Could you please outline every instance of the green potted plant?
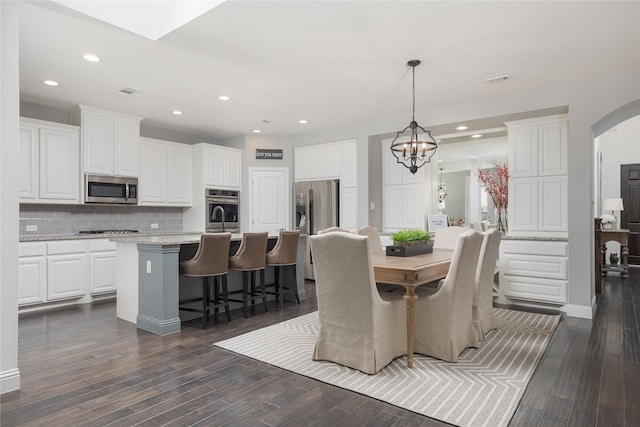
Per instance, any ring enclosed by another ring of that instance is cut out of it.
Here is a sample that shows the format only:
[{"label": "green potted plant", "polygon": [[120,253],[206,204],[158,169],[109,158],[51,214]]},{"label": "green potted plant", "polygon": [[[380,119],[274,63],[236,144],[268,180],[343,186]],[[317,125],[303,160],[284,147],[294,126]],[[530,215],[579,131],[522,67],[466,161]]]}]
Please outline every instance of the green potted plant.
[{"label": "green potted plant", "polygon": [[393,246],[387,246],[386,253],[389,256],[410,256],[425,253],[429,253],[433,251],[433,246],[432,235],[427,231],[420,229],[405,229],[390,234],[393,241]]},{"label": "green potted plant", "polygon": [[617,268],[619,260],[618,254],[616,253],[610,253],[609,259],[610,261],[610,267],[613,268]]}]

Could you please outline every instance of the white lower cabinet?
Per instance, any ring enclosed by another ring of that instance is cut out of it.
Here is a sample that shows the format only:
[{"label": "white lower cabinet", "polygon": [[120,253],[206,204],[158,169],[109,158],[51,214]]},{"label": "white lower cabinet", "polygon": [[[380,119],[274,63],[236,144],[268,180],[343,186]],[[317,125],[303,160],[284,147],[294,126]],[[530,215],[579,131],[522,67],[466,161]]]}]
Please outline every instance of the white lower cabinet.
[{"label": "white lower cabinet", "polygon": [[383,232],[393,232],[403,229],[424,228],[424,213],[420,188],[418,184],[410,185],[405,184],[403,185],[387,185],[383,186]]},{"label": "white lower cabinet", "polygon": [[89,243],[89,291],[91,295],[117,291],[116,290],[115,278],[116,274],[116,243],[100,239],[102,240],[91,240]]},{"label": "white lower cabinet", "polygon": [[63,299],[73,297],[81,297],[85,295],[86,291],[86,276],[87,266],[86,241],[61,241],[47,243],[47,296],[48,300]]},{"label": "white lower cabinet", "polygon": [[568,277],[567,273],[568,245],[566,241],[506,240],[502,240],[500,247],[500,293],[506,298],[539,302],[562,304],[567,303],[567,289]]},{"label": "white lower cabinet", "polygon": [[19,247],[18,306],[24,306],[69,300],[80,300],[85,303],[91,300],[84,298],[93,295],[105,294],[115,292],[116,260],[115,242],[111,242],[107,239],[83,239],[81,240],[66,240],[43,242],[20,242]]},{"label": "white lower cabinet", "polygon": [[45,301],[47,297],[46,292],[47,279],[46,274],[46,244],[38,242],[29,242],[19,244],[18,280],[19,284],[18,291],[18,305],[41,303]]},{"label": "white lower cabinet", "polygon": [[340,204],[340,227],[350,230],[357,230],[357,188],[343,188],[340,194],[341,199]]}]

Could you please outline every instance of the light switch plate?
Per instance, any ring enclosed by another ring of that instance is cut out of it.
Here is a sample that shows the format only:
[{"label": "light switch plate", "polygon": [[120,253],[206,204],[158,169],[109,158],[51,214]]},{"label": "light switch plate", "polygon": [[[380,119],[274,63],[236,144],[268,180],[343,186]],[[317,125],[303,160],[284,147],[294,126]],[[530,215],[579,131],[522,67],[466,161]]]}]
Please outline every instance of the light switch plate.
[{"label": "light switch plate", "polygon": [[147,260],[146,265],[146,271],[149,275],[151,272],[151,261],[149,260]]}]

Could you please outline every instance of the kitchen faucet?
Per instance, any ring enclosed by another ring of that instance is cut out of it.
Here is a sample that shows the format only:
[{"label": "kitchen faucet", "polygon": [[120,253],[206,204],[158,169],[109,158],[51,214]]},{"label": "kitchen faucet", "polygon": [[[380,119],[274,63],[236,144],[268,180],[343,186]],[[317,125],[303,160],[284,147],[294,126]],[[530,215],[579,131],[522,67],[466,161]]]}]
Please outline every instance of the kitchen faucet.
[{"label": "kitchen faucet", "polygon": [[216,214],[216,213],[219,209],[222,213],[221,214],[222,228],[222,232],[225,232],[225,212],[222,206],[218,205],[214,207],[212,214],[212,215],[215,220]]}]

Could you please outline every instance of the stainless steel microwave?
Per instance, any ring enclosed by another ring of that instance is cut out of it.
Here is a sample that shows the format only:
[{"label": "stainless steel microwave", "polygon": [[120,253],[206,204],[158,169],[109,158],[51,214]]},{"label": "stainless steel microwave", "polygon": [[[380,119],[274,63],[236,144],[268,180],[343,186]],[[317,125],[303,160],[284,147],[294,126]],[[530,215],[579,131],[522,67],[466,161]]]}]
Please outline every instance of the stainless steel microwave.
[{"label": "stainless steel microwave", "polygon": [[85,203],[123,204],[138,204],[138,178],[98,175],[93,175],[87,174],[85,177]]}]

